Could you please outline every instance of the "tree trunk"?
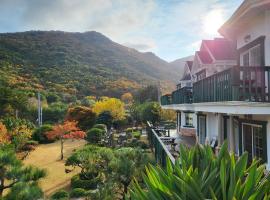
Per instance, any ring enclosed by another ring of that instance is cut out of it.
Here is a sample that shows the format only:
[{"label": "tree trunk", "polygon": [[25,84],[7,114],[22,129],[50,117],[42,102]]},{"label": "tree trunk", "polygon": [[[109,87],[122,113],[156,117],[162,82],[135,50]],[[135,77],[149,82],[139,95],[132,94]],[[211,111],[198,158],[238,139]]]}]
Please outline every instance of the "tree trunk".
[{"label": "tree trunk", "polygon": [[0,183],[0,199],[3,195],[4,187],[4,180],[5,179],[1,178]]},{"label": "tree trunk", "polygon": [[63,148],[63,144],[64,142],[62,137],[60,137],[61,149],[61,159],[62,161],[64,157]]}]

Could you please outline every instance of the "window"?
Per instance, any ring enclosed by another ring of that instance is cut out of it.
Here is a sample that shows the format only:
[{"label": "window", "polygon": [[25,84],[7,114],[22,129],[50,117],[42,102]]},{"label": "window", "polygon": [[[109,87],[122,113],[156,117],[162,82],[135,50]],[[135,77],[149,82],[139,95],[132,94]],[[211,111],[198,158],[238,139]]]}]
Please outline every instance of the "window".
[{"label": "window", "polygon": [[244,123],[242,126],[243,147],[243,151],[247,151],[248,153],[249,161],[250,161],[255,157],[264,159],[263,145],[263,130],[262,126],[254,124],[248,124]]},{"label": "window", "polygon": [[191,113],[185,113],[185,126],[189,127],[193,127],[193,114]]},{"label": "window", "polygon": [[261,64],[261,47],[262,46],[258,45],[254,47],[253,47],[241,54],[241,62],[242,66],[260,66]]}]

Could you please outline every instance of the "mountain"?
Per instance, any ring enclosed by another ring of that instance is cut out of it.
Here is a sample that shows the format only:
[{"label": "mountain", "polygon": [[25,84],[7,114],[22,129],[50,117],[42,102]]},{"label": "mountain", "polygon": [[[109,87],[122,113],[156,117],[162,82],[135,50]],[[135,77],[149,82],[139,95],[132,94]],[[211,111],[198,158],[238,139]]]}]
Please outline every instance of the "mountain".
[{"label": "mountain", "polygon": [[94,31],[82,33],[76,33],[57,31],[26,31],[28,32],[10,33],[4,33],[0,34],[0,73],[3,82],[4,79],[15,87],[34,91],[39,90],[77,96],[96,95],[120,96],[124,92],[135,90],[145,85],[161,82],[165,89],[171,88],[178,79],[178,75],[171,69],[176,69],[177,67],[161,59],[150,52],[142,53],[134,49],[123,46],[111,40],[100,33]]},{"label": "mountain", "polygon": [[177,72],[175,73],[179,76],[178,77],[177,81],[179,81],[181,78],[184,72],[184,68],[186,61],[192,61],[194,57],[195,56],[186,56],[188,57],[181,58],[173,61],[169,63],[170,69],[175,72]]}]

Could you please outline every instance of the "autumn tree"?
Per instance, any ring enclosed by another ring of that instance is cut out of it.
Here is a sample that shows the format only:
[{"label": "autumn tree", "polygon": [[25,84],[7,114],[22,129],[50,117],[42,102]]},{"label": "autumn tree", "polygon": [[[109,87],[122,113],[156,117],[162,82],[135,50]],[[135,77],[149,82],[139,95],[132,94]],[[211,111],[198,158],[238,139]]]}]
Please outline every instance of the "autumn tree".
[{"label": "autumn tree", "polygon": [[121,100],[126,104],[128,105],[132,103],[133,101],[133,96],[130,92],[126,92],[128,93],[124,93],[121,97]]},{"label": "autumn tree", "polygon": [[9,135],[5,125],[1,122],[0,123],[0,144],[5,144],[10,143],[10,135]]},{"label": "autumn tree", "polygon": [[105,111],[109,111],[110,112],[112,116],[114,121],[122,120],[125,119],[125,111],[124,104],[121,100],[114,98],[103,98],[103,99],[95,103],[94,108],[93,106],[93,111],[99,115],[101,113]]},{"label": "autumn tree", "polygon": [[67,117],[66,115],[66,120],[71,121],[77,121],[78,123],[78,127],[85,131],[89,129],[94,125],[96,120],[96,116],[95,112],[93,112],[91,108],[83,106],[75,106],[77,107],[69,108],[68,110]]},{"label": "autumn tree", "polygon": [[63,160],[64,156],[63,151],[64,145],[64,141],[67,139],[83,139],[86,135],[84,131],[80,130],[77,126],[77,122],[73,121],[66,121],[62,124],[58,124],[53,127],[53,130],[48,132],[47,135],[48,139],[60,139],[61,151],[61,160]]}]

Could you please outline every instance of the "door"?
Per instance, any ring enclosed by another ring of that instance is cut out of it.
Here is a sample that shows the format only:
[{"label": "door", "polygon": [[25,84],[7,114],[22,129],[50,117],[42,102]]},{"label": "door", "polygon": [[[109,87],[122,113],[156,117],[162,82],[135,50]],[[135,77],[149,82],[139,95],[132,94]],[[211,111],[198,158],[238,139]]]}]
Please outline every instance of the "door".
[{"label": "door", "polygon": [[251,160],[255,157],[259,158],[264,159],[263,150],[263,130],[262,126],[253,124],[243,124],[242,130],[243,146],[243,151],[247,151],[248,153],[248,157],[249,161],[253,161]]},{"label": "door", "polygon": [[251,125],[243,124],[243,150],[248,152],[248,160],[251,161],[253,156],[252,153],[253,152],[252,147],[252,127]]},{"label": "door", "polygon": [[198,115],[198,127],[199,143],[201,144],[205,144],[206,136],[206,116],[204,116],[200,115],[199,117]]}]

